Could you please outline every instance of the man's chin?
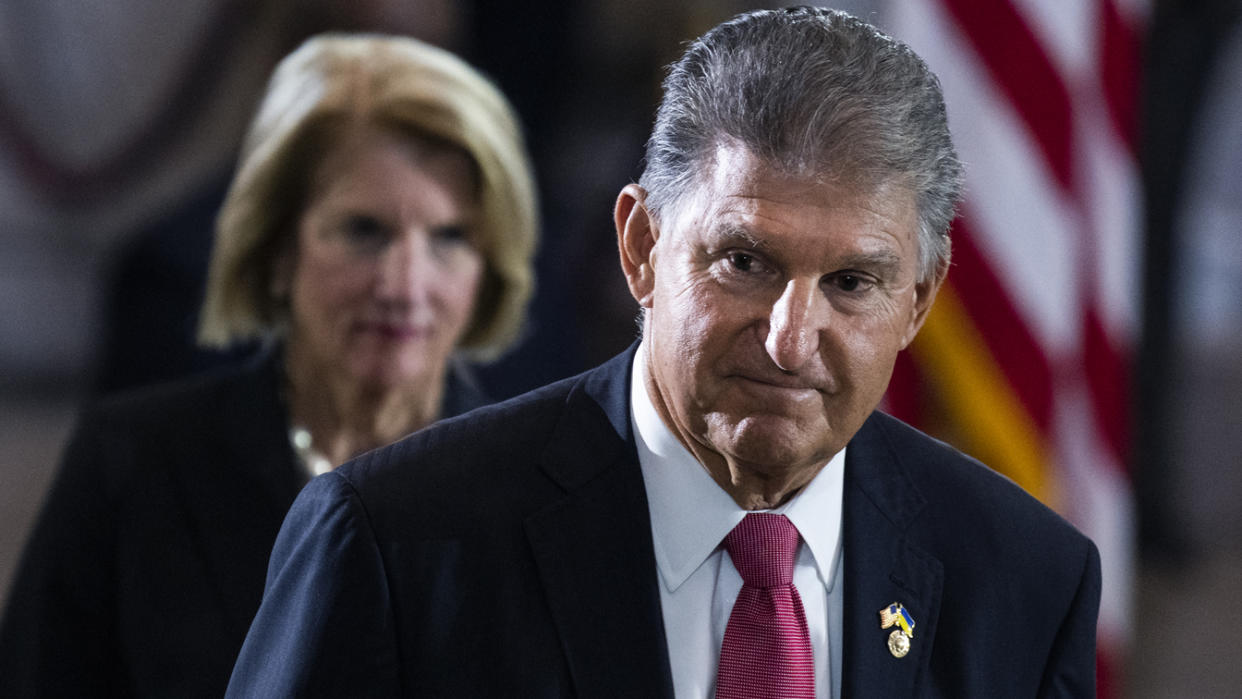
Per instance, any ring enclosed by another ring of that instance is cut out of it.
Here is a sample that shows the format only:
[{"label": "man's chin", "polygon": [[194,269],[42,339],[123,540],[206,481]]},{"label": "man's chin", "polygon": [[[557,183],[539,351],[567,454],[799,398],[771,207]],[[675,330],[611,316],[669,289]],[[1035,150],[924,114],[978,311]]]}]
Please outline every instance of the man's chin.
[{"label": "man's chin", "polygon": [[754,471],[776,475],[804,469],[817,468],[827,462],[834,453],[825,439],[808,440],[808,435],[825,435],[829,433],[822,425],[817,427],[805,426],[791,418],[763,415],[749,416],[721,431],[716,442],[718,451],[734,462]]}]

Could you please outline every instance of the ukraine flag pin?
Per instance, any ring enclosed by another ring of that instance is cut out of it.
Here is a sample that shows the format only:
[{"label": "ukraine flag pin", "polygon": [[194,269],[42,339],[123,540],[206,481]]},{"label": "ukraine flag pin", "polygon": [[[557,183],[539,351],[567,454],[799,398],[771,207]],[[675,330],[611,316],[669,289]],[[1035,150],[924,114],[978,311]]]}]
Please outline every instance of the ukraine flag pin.
[{"label": "ukraine flag pin", "polygon": [[901,658],[908,654],[913,633],[915,622],[907,610],[899,602],[894,602],[879,611],[881,623],[881,629],[887,629],[894,626],[898,627],[891,632],[888,639],[888,647],[892,655],[896,658]]}]

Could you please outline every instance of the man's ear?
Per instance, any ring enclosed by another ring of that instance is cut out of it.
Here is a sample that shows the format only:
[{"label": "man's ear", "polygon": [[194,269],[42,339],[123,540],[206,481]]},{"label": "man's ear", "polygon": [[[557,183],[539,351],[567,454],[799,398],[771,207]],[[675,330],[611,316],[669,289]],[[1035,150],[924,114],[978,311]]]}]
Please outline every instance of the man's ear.
[{"label": "man's ear", "polygon": [[657,226],[645,204],[646,192],[637,184],[629,184],[623,188],[618,197],[614,212],[614,222],[616,226],[621,267],[632,295],[641,307],[650,308],[655,283],[652,252],[659,235]]},{"label": "man's ear", "polygon": [[914,339],[926,320],[935,298],[945,279],[949,265],[945,264],[939,265],[935,273],[931,278],[916,283],[914,289],[915,297],[909,324],[902,339],[901,349],[906,349]]}]

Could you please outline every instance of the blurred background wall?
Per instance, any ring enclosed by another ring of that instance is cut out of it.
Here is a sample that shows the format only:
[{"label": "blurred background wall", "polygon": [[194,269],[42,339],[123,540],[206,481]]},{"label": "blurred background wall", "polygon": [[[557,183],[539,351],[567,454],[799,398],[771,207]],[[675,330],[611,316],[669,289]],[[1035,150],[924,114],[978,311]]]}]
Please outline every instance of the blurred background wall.
[{"label": "blurred background wall", "polygon": [[[982,457],[1054,506],[1095,538],[1104,552],[1106,589],[1101,630],[1101,697],[1234,696],[1242,680],[1242,617],[1232,589],[1242,577],[1242,472],[1242,177],[1242,4],[1236,0],[863,0],[838,3],[913,44],[945,84],[952,127],[970,171],[967,201],[955,230],[955,269],[927,329],[899,366],[886,408]],[[174,3],[7,0],[0,8],[0,591],[2,596],[78,407],[93,396],[204,370],[221,358],[194,350],[191,341],[216,208],[224,194],[242,134],[272,66],[307,35],[330,29],[407,33],[457,51],[497,80],[521,112],[539,173],[544,219],[537,294],[525,343],[482,376],[491,394],[504,397],[594,365],[632,342],[636,309],[618,272],[610,212],[617,190],[637,177],[663,70],[685,41],[738,11],[773,4],[720,0],[595,0],[521,3],[439,0],[190,0]]]}]

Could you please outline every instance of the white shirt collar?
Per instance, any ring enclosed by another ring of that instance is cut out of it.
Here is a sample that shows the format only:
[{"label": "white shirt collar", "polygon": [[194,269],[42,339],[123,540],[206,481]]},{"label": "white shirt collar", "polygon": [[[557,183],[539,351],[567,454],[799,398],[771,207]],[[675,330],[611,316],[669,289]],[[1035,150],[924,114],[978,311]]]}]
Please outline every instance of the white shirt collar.
[{"label": "white shirt collar", "polygon": [[[644,342],[636,352],[631,384],[631,417],[651,514],[656,561],[664,585],[671,591],[677,589],[717,548],[725,537],[747,513],[720,487],[663,422],[651,401],[646,389],[646,346]],[[814,558],[826,590],[832,592],[840,547],[840,533],[845,449],[834,456],[810,483],[783,505],[771,511],[786,515],[797,528]]]}]

